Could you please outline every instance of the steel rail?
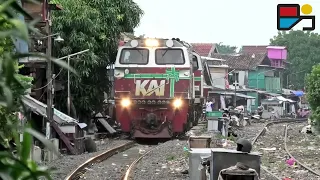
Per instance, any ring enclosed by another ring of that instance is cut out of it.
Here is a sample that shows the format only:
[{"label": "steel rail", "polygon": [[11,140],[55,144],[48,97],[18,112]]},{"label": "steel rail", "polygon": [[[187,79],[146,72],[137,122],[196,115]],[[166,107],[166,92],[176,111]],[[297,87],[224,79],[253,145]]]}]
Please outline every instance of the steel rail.
[{"label": "steel rail", "polygon": [[121,179],[122,180],[129,180],[131,173],[135,166],[141,159],[147,155],[156,148],[152,148],[152,149],[148,151],[142,155],[130,164],[130,165],[125,174]]},{"label": "steel rail", "polygon": [[285,132],[285,140],[284,142],[285,150],[287,153],[291,158],[295,159],[295,163],[296,161],[297,163],[298,164],[312,173],[320,177],[320,173],[313,170],[311,168],[297,160],[289,151],[287,147],[287,143],[288,131],[288,125],[286,125]]},{"label": "steel rail", "polygon": [[[275,124],[290,123],[299,123],[306,122],[307,120],[307,118],[302,118],[300,119],[280,119],[273,121],[270,122],[266,124],[262,130],[256,135],[252,141],[252,146],[254,145],[261,136],[263,136],[269,126],[270,128],[270,126]],[[278,180],[282,180],[283,179],[279,177],[273,173],[271,171],[267,170],[267,168],[263,166],[261,166],[261,170],[262,169],[267,172],[267,173],[273,177]]]},{"label": "steel rail", "polygon": [[100,154],[89,159],[85,162],[79,166],[68,175],[65,179],[66,180],[76,180],[80,179],[81,175],[82,175],[88,170],[86,169],[92,165],[92,164],[99,163],[118,153],[126,150],[134,146],[136,143],[132,141],[121,145],[101,153],[102,154]]}]

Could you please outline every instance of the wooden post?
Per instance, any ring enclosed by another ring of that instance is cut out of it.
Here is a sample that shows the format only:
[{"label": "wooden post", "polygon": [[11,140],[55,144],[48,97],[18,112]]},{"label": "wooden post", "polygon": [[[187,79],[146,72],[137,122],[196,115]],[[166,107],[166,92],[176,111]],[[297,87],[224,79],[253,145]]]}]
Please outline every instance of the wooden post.
[{"label": "wooden post", "polygon": [[75,149],[77,152],[77,154],[81,154],[83,153],[85,148],[84,147],[84,137],[83,130],[77,125],[75,126],[75,130],[74,139]]}]

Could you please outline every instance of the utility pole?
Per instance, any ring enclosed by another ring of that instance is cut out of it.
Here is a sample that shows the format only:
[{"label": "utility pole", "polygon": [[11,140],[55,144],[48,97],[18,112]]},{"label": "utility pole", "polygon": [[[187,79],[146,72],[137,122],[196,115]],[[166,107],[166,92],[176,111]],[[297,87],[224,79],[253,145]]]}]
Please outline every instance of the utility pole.
[{"label": "utility pole", "polygon": [[[67,105],[68,115],[71,116],[70,113],[71,109],[70,111],[71,107],[71,99],[70,95],[71,97],[70,86],[70,72],[68,69],[67,78],[68,85],[67,90]],[[70,58],[69,54],[67,59],[68,67],[70,67]]]},{"label": "utility pole", "polygon": [[[70,71],[68,68],[67,79],[67,84],[68,82],[67,87],[67,108],[68,114],[71,118],[71,96],[70,81]],[[67,58],[67,62],[69,67],[70,67],[70,58],[73,56],[79,55],[89,51],[89,49],[85,49],[87,50],[80,51],[76,53],[70,54],[64,57],[58,59],[61,60]]]},{"label": "utility pole", "polygon": [[[53,98],[54,94],[53,83],[53,75],[52,73],[53,69],[51,60],[50,60],[48,61],[47,62],[47,68],[46,72],[47,78],[47,120],[48,120],[46,128],[46,137],[47,139],[51,139],[51,129],[50,122],[53,122]],[[51,33],[51,13],[48,5],[47,8],[47,14],[48,14],[46,22],[46,27],[47,35],[50,35]],[[48,36],[47,41],[47,48],[46,55],[50,57],[51,57],[52,53],[52,37],[50,36]]]},{"label": "utility pole", "polygon": [[[235,78],[234,88],[235,86],[234,91],[234,107],[236,107],[236,97],[237,85],[237,81]],[[236,74],[234,76],[236,79]]]}]

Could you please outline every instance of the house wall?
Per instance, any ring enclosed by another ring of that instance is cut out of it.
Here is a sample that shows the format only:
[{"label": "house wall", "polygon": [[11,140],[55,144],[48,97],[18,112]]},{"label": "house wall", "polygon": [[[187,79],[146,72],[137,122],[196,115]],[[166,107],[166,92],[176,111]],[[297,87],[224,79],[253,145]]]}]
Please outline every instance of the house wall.
[{"label": "house wall", "polygon": [[265,79],[266,91],[274,93],[281,93],[282,89],[281,87],[280,78],[278,77],[265,77]]},{"label": "house wall", "polygon": [[264,70],[258,69],[260,70],[254,71],[249,71],[248,76],[248,85],[250,88],[257,89],[265,89],[265,74],[261,72],[266,71]]},{"label": "house wall", "polygon": [[225,68],[213,67],[208,68],[210,69],[210,73],[213,81],[213,85],[223,89],[225,89],[226,82],[225,81],[225,77],[227,73],[227,69]]},{"label": "house wall", "polygon": [[237,71],[239,75],[238,81],[240,82],[238,82],[240,87],[241,86],[247,85],[248,77],[248,71]]},{"label": "house wall", "polygon": [[285,49],[273,49],[269,48],[268,51],[268,57],[271,59],[277,59],[286,60],[287,58],[287,50]]},{"label": "house wall", "polygon": [[[249,71],[248,76],[248,84],[249,88],[258,89],[256,88],[264,90],[269,89],[269,90],[274,89],[278,90],[281,85],[281,81],[279,77],[275,78],[275,71],[268,71],[272,69],[264,67],[260,67],[256,70]],[[266,77],[271,77],[275,79],[269,79],[267,83],[266,82]],[[266,72],[267,70],[268,72]]]}]

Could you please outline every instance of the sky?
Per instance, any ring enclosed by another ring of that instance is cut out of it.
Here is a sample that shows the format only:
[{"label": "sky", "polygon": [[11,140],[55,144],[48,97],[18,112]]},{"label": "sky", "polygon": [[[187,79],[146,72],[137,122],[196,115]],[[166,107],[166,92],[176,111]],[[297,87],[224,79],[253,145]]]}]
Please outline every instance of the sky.
[{"label": "sky", "polygon": [[[320,33],[320,0],[308,0],[304,1],[300,0],[215,0],[134,0],[144,12],[140,24],[135,30],[135,35],[145,35],[150,38],[171,38],[175,37],[190,43],[222,43],[228,45],[233,45],[240,47],[243,45],[268,45],[272,37],[277,34],[277,4],[283,3],[284,4],[310,4],[313,8],[311,15],[316,15],[316,27],[315,32]],[[302,29],[302,26],[310,24],[310,22],[303,21],[293,29]]]}]

